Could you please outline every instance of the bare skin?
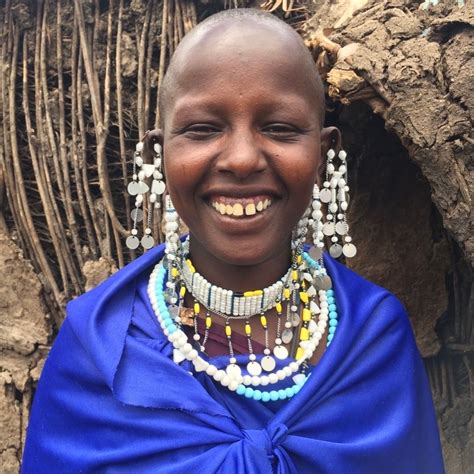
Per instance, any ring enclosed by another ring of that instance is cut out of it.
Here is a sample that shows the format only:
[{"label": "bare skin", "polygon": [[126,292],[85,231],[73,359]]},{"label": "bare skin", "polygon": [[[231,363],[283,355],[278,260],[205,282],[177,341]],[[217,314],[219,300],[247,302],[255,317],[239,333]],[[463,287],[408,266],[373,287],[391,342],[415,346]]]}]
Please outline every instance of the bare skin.
[{"label": "bare skin", "polygon": [[[321,159],[330,147],[339,149],[340,134],[337,128],[321,128],[321,101],[301,46],[288,32],[269,25],[250,22],[236,24],[230,20],[225,28],[215,28],[189,42],[181,53],[179,70],[166,105],[164,128],[150,133],[148,139],[163,144],[167,187],[178,213],[190,229],[191,260],[202,275],[216,285],[236,291],[243,291],[266,287],[285,275],[290,263],[290,240],[292,230],[310,202],[313,184],[320,181]],[[260,198],[271,199],[271,205],[263,212],[249,216],[223,216],[211,205],[216,202],[246,202]],[[263,344],[264,332],[256,321],[252,325],[253,339]],[[268,312],[270,340],[276,335],[276,313]],[[326,334],[311,362],[316,363],[324,351]],[[243,321],[232,323],[233,330],[243,334]]]}]

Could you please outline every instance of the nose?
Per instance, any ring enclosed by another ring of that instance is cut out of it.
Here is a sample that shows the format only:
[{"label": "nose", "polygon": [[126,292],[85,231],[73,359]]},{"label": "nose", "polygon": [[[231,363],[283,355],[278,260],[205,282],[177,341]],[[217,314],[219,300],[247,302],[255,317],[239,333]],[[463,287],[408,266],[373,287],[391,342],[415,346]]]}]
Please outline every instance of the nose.
[{"label": "nose", "polygon": [[245,131],[241,129],[230,133],[222,151],[216,163],[217,171],[225,173],[230,173],[240,180],[247,178],[253,174],[263,172],[267,167],[267,162],[265,154],[259,145],[258,141],[250,129]]}]

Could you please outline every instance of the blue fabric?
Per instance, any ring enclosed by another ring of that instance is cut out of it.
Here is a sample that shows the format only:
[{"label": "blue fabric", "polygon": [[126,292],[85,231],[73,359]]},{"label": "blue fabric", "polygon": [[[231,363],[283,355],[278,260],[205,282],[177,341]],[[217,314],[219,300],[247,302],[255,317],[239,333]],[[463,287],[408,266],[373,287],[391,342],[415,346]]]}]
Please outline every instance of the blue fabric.
[{"label": "blue fabric", "polygon": [[23,459],[22,473],[207,473],[251,474],[270,473],[358,473],[435,474],[444,472],[438,433],[429,387],[406,313],[397,299],[381,288],[368,282],[329,257],[325,257],[328,272],[333,278],[340,322],[332,343],[300,392],[291,400],[266,404],[241,397],[214,383],[204,374],[194,377],[171,360],[172,348],[162,333],[151,308],[146,292],[148,278],[155,263],[162,257],[163,248],[158,246],[116,273],[98,287],[68,304],[68,314],[46,362],[34,400]]}]

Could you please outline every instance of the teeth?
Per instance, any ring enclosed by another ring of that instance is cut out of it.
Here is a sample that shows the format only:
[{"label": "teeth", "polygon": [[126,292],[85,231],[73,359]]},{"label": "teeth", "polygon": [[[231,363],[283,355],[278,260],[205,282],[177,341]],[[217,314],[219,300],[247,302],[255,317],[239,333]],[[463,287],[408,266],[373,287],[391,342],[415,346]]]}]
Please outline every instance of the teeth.
[{"label": "teeth", "polygon": [[240,203],[235,203],[233,207],[233,215],[236,216],[242,216],[244,212],[244,208],[243,207]]},{"label": "teeth", "polygon": [[249,203],[245,208],[245,214],[248,215],[252,215],[256,214],[256,208],[254,203]]},{"label": "teeth", "polygon": [[234,204],[226,204],[222,202],[215,201],[211,202],[212,207],[218,212],[222,215],[226,215],[240,217],[245,215],[247,216],[251,216],[266,209],[271,205],[272,201],[268,199],[260,200],[257,202],[250,202],[245,205],[239,202],[235,202]]}]

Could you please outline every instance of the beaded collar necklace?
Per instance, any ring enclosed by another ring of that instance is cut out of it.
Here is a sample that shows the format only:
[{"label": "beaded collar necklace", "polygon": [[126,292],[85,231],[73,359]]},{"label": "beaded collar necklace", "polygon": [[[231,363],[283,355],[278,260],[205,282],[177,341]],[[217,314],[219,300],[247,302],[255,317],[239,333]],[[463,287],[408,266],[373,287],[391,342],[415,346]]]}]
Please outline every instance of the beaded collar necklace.
[{"label": "beaded collar necklace", "polygon": [[[312,357],[329,323],[328,347],[332,341],[337,324],[337,313],[331,281],[324,267],[313,258],[309,253],[295,253],[290,271],[291,284],[284,283],[280,298],[275,297],[275,307],[277,311],[277,336],[272,354],[269,347],[267,335],[264,354],[260,359],[253,353],[251,345],[251,328],[250,321],[246,319],[245,330],[249,345],[248,362],[246,368],[248,373],[244,375],[233,353],[231,340],[233,331],[228,320],[235,314],[213,310],[214,313],[226,319],[225,331],[229,346],[229,362],[225,370],[220,369],[202,357],[207,338],[200,344],[201,337],[195,324],[194,347],[181,327],[180,308],[187,290],[195,297],[194,312],[195,322],[202,308],[194,293],[192,281],[183,276],[186,272],[185,267],[197,274],[191,262],[164,259],[156,265],[150,277],[148,288],[148,292],[152,306],[165,335],[174,348],[174,360],[178,363],[185,359],[191,361],[196,372],[205,372],[223,386],[240,395],[257,400],[266,401],[290,398],[298,392],[307,380],[305,369]],[[257,305],[264,293],[263,289],[261,294],[252,293],[234,296],[239,298],[255,298],[247,304],[245,299],[236,312],[235,316],[251,317],[252,310],[245,308]],[[288,341],[294,337],[290,328],[300,325],[298,346],[294,359],[290,358],[282,339]],[[271,385],[292,376],[294,385],[285,389],[275,390],[262,390],[254,387]],[[283,308],[282,301],[287,301],[287,314],[284,331],[281,338],[279,328]],[[284,360],[289,358],[290,362],[284,367],[275,371],[276,363],[274,358]],[[205,304],[206,314],[206,331],[210,329],[213,321],[208,308]],[[264,313],[265,309],[260,314],[260,323],[268,335],[267,319]],[[210,306],[212,299],[206,289],[206,293]],[[199,295],[201,302],[205,296],[202,291]],[[297,311],[302,305],[301,318]],[[222,289],[221,295],[225,295],[228,290]],[[319,306],[315,300],[315,296],[319,296]],[[212,302],[222,308],[223,303]]]}]

